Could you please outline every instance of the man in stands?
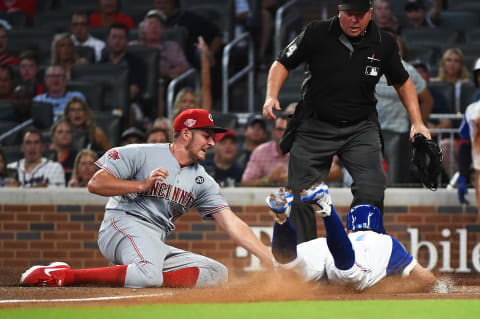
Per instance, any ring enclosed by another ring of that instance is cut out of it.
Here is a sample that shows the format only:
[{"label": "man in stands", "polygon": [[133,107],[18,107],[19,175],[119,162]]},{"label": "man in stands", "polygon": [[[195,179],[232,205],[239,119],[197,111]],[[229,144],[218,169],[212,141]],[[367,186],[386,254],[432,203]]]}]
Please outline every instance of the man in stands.
[{"label": "man in stands", "polygon": [[58,162],[54,162],[43,157],[42,154],[45,148],[41,132],[35,128],[28,128],[24,134],[21,149],[24,154],[24,158],[18,161],[8,164],[8,169],[16,170],[20,187],[24,187],[28,188],[35,187],[65,187],[65,176],[62,166]]}]

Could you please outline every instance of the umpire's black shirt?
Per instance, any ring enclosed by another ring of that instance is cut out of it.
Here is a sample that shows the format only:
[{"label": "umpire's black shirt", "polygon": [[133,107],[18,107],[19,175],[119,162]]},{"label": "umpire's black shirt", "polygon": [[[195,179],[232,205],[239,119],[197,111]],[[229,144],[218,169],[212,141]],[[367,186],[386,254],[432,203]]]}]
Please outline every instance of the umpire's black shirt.
[{"label": "umpire's black shirt", "polygon": [[276,60],[281,63],[289,70],[296,68],[300,64],[305,62],[305,77],[302,87],[303,100],[307,110],[313,111],[318,119],[340,124],[347,124],[365,119],[376,110],[375,87],[380,77],[385,74],[389,84],[402,84],[410,77],[403,67],[399,56],[397,44],[391,36],[379,30],[374,22],[370,21],[365,34],[359,42],[353,44],[346,35],[341,28],[338,16],[326,21],[315,21],[309,24],[297,38],[281,51]]}]

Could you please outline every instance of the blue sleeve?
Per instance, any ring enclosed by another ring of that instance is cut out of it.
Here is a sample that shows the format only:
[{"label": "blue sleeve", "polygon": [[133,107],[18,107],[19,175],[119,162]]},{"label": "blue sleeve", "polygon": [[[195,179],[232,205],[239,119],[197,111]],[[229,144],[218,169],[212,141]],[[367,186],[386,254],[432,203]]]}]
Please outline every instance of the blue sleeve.
[{"label": "blue sleeve", "polygon": [[392,250],[389,262],[387,268],[387,276],[397,274],[401,274],[406,267],[412,262],[413,258],[405,249],[395,238],[391,237],[392,241]]}]

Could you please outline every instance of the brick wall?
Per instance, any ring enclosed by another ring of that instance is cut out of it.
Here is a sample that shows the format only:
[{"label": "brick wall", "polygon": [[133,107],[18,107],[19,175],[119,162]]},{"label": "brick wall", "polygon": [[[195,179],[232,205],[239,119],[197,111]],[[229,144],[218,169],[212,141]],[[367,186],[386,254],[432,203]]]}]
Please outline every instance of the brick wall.
[{"label": "brick wall", "polygon": [[[108,266],[107,262],[99,251],[96,241],[98,228],[103,218],[105,199],[93,201],[89,199],[72,200],[72,204],[44,204],[39,196],[29,199],[41,203],[4,203],[0,205],[0,282],[16,283],[21,272],[31,265],[40,264],[47,264],[53,261],[65,261],[75,268]],[[476,245],[480,245],[480,219],[476,207],[453,205],[391,205],[386,201],[384,221],[386,229],[406,246],[410,250],[410,235],[406,229],[413,228],[418,229],[419,233],[418,241],[429,241],[434,245],[438,254],[438,261],[434,270],[438,271],[442,266],[443,251],[441,241],[450,243],[451,255],[451,268],[455,269],[459,267],[459,234],[456,229],[466,229],[467,265],[473,271],[469,274],[480,278],[479,272],[472,267],[472,250]],[[238,271],[250,265],[251,257],[237,257],[236,246],[224,232],[220,231],[214,222],[202,221],[194,209],[180,219],[176,222],[177,230],[168,237],[168,243],[176,247],[202,254],[220,261]],[[252,227],[263,226],[270,230],[272,222],[265,205],[258,201],[255,196],[265,198],[256,189],[242,191],[242,200],[233,201],[232,210]],[[429,251],[424,247],[419,249],[418,258],[425,266],[429,260]],[[344,220],[348,207],[343,203],[335,207]],[[321,221],[317,220],[318,235],[324,235],[323,225]],[[270,239],[267,233],[262,233],[262,240],[268,245]],[[446,229],[450,231],[449,237],[441,232]],[[67,197],[74,198],[79,194],[71,193]]]}]

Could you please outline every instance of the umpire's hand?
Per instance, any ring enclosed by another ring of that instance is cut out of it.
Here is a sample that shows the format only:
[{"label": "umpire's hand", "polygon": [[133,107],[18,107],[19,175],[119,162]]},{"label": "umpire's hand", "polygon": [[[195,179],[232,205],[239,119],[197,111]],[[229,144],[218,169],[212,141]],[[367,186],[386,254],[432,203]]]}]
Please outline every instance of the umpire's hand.
[{"label": "umpire's hand", "polygon": [[410,138],[413,142],[414,140],[414,135],[418,133],[422,134],[424,136],[428,139],[431,139],[431,135],[429,129],[425,126],[423,122],[420,123],[415,125],[416,124],[412,124],[411,130],[410,133]]},{"label": "umpire's hand", "polygon": [[279,111],[281,110],[280,106],[279,101],[277,98],[269,97],[267,97],[264,104],[263,109],[263,116],[267,119],[271,120],[275,120],[276,118],[275,113],[274,115],[273,109],[275,109]]}]

